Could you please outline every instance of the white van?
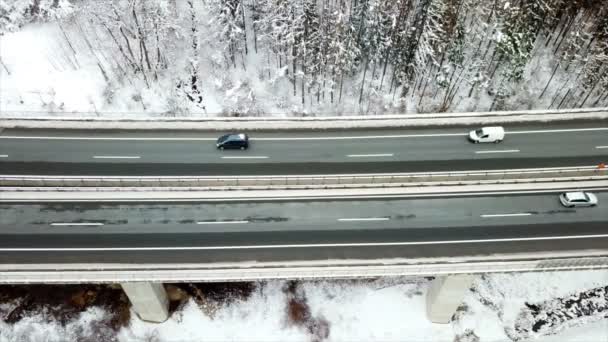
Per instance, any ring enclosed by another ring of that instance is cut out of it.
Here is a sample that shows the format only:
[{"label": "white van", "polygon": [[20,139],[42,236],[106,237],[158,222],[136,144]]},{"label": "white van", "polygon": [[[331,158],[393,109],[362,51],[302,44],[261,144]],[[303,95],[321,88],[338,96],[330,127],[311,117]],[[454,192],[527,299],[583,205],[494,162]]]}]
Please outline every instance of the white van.
[{"label": "white van", "polygon": [[492,142],[497,143],[501,142],[504,138],[505,133],[504,128],[499,126],[493,127],[483,127],[479,129],[471,131],[469,134],[469,140],[475,143],[487,143]]}]

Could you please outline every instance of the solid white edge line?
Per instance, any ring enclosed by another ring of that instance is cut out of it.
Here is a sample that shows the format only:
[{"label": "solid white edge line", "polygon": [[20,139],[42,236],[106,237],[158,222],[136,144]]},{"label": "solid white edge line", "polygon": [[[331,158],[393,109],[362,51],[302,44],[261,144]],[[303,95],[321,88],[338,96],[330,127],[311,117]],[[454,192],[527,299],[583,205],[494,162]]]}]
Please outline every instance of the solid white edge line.
[{"label": "solid white edge line", "polygon": [[392,153],[386,153],[384,154],[351,154],[347,155],[347,157],[352,158],[357,158],[374,157],[391,157],[395,155]]},{"label": "solid white edge line", "polygon": [[481,154],[498,153],[516,153],[521,151],[518,149],[513,149],[511,150],[489,150],[475,151],[476,154]]},{"label": "solid white edge line", "polygon": [[373,217],[371,218],[343,218],[337,219],[337,221],[344,222],[363,221],[387,221],[391,219],[388,217]]},{"label": "solid white edge line", "polygon": [[104,224],[105,223],[97,222],[56,222],[49,224],[52,226],[103,226]]},{"label": "solid white edge line", "polygon": [[106,141],[216,141],[218,138],[179,138],[149,137],[70,137],[36,136],[6,136],[0,135],[0,139],[39,140],[83,140]]},{"label": "solid white edge line", "polygon": [[608,145],[604,146],[597,146],[594,148],[599,149],[608,149]]},{"label": "solid white edge line", "polygon": [[346,247],[365,247],[388,246],[426,245],[449,244],[483,243],[502,242],[535,241],[558,240],[583,239],[596,238],[607,238],[608,234],[596,234],[594,235],[554,236],[519,238],[491,239],[467,240],[454,240],[394,242],[361,243],[307,244],[264,245],[213,246],[151,247],[81,247],[67,248],[59,247],[55,248],[51,247],[35,248],[0,248],[0,252],[31,252],[35,251],[58,252],[75,252],[98,251],[169,251],[192,250],[239,250],[262,249],[306,248]]},{"label": "solid white edge line", "polygon": [[142,157],[138,156],[120,156],[102,155],[96,155],[98,156],[93,156],[94,159],[139,159]]},{"label": "solid white edge line", "polygon": [[[468,133],[439,133],[437,134],[415,134],[393,135],[381,135],[359,136],[341,136],[319,137],[277,137],[255,138],[250,138],[250,141],[311,141],[334,140],[354,140],[377,139],[413,138],[440,137],[467,136]],[[176,138],[154,137],[63,137],[41,136],[4,136],[0,135],[0,139],[42,140],[86,140],[109,141],[216,141],[218,138]]]},{"label": "solid white edge line", "polygon": [[220,158],[225,159],[267,159],[270,157],[266,156],[223,156]]},{"label": "solid white edge line", "polygon": [[597,127],[595,128],[583,128],[565,129],[543,130],[539,130],[517,131],[507,131],[504,133],[509,134],[526,134],[549,133],[561,133],[574,132],[597,131],[603,131],[608,130],[608,127]]},{"label": "solid white edge line", "polygon": [[511,214],[483,214],[479,216],[483,218],[504,217],[513,217],[526,216],[530,216],[533,214],[531,213],[513,213]]},{"label": "solid white edge line", "polygon": [[196,222],[196,224],[201,225],[205,225],[224,224],[245,224],[250,222],[246,220],[235,220],[233,221],[200,221]]},{"label": "solid white edge line", "polygon": [[[279,141],[334,140],[380,139],[409,138],[442,137],[467,136],[468,133],[449,133],[427,134],[382,135],[358,136],[344,136],[322,137],[281,137],[253,138],[249,140],[253,141]],[[127,141],[131,140],[136,141],[194,141],[216,141],[218,138],[196,138],[192,137],[184,138],[146,137],[80,137],[36,136],[18,136],[0,135],[0,139],[60,140],[106,140]],[[590,131],[603,131],[608,130],[608,127],[598,127],[596,128],[584,128],[545,130],[513,131],[506,131],[506,134],[526,134],[549,133],[581,132]]]},{"label": "solid white edge line", "polygon": [[378,139],[387,139],[410,138],[442,137],[454,137],[461,136],[465,137],[469,133],[439,133],[437,134],[413,134],[391,135],[380,135],[358,136],[347,136],[313,137],[290,137],[280,138],[276,137],[268,138],[253,138],[250,140],[257,141],[312,141],[335,140],[355,140]]}]

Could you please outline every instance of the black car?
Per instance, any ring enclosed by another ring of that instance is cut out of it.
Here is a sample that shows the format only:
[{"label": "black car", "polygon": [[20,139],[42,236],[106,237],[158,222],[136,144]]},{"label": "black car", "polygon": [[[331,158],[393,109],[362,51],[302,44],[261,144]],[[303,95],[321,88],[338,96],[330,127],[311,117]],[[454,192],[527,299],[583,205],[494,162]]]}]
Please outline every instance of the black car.
[{"label": "black car", "polygon": [[217,139],[216,145],[218,149],[239,149],[243,150],[249,148],[249,141],[248,143],[249,137],[245,134],[241,133],[239,134],[233,133],[224,135]]}]

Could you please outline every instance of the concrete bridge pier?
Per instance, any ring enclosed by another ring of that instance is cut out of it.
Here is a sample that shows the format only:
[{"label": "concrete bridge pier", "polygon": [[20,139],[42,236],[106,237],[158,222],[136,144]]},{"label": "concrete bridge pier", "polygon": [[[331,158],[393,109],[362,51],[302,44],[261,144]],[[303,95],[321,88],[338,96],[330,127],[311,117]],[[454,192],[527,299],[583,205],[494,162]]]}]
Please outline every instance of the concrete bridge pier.
[{"label": "concrete bridge pier", "polygon": [[449,323],[453,315],[462,302],[465,295],[470,288],[474,279],[474,275],[466,274],[459,274],[457,275],[442,276],[434,279],[427,293],[427,316],[430,321],[434,323],[440,323],[445,324]]},{"label": "concrete bridge pier", "polygon": [[166,321],[169,316],[169,303],[166,291],[162,283],[142,282],[126,282],[120,284],[130,301],[134,310],[141,319],[145,321],[159,323]]},{"label": "concrete bridge pier", "polygon": [[[426,303],[427,315],[431,322],[445,324],[449,323],[453,315],[462,302],[465,295],[470,288],[475,277],[474,275],[466,274],[460,274],[456,275],[441,276],[434,279],[427,293]],[[126,282],[121,284],[122,287],[132,304],[134,310],[142,320],[151,322],[160,323],[166,321],[169,316],[169,303],[166,291],[162,283],[142,282]]]}]

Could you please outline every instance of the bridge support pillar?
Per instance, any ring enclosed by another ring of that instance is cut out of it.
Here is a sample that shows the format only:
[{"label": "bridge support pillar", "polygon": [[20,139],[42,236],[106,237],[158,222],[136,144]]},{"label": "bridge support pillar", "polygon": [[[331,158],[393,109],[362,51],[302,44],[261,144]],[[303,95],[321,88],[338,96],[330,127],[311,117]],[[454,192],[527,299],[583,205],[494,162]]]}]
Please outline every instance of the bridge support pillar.
[{"label": "bridge support pillar", "polygon": [[462,302],[467,290],[471,287],[474,277],[473,275],[464,274],[460,275],[453,275],[438,277],[434,279],[427,293],[426,303],[428,319],[432,322],[445,324],[449,323],[453,315],[458,307]]},{"label": "bridge support pillar", "polygon": [[169,315],[169,303],[166,291],[162,283],[140,282],[129,282],[120,284],[128,297],[134,310],[142,320],[151,322],[160,323],[168,319]]}]

